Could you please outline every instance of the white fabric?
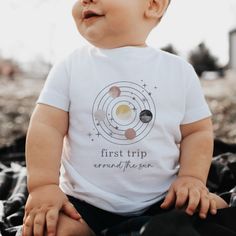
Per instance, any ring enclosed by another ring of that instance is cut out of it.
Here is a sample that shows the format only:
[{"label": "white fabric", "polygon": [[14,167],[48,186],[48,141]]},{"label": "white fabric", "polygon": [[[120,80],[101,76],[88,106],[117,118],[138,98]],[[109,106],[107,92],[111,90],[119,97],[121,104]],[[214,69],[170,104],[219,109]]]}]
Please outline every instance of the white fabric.
[{"label": "white fabric", "polygon": [[63,148],[60,186],[65,193],[73,196],[108,211],[120,214],[137,214],[164,197],[178,170],[179,146],[181,139],[180,125],[194,122],[210,116],[211,114],[204,98],[199,81],[192,67],[188,63],[176,56],[150,47],[141,48],[128,46],[114,49],[99,49],[92,46],[87,46],[78,49],[63,61],[55,65],[51,71],[39,98],[38,103],[47,104],[69,112],[70,125],[68,135],[65,139]]}]

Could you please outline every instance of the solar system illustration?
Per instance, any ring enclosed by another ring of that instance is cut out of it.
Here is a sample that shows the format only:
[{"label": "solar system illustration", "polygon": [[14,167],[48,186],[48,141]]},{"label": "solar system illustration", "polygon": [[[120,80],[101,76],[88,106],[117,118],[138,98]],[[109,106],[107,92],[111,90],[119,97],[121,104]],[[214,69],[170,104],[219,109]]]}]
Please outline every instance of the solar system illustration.
[{"label": "solar system illustration", "polygon": [[136,83],[126,81],[123,81],[110,84],[100,91],[95,99],[92,110],[92,116],[95,129],[97,133],[96,136],[101,137],[112,143],[120,145],[129,145],[138,142],[148,135],[154,124],[156,116],[156,111],[155,104],[153,100],[151,92],[146,89],[146,84],[142,82],[142,86]]}]

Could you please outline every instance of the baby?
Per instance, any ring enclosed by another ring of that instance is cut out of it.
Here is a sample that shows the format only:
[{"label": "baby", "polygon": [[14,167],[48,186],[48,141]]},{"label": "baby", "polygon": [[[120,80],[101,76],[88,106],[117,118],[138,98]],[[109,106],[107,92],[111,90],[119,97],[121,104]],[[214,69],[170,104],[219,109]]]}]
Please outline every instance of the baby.
[{"label": "baby", "polygon": [[69,57],[55,65],[49,74],[32,116],[27,136],[26,155],[29,195],[25,208],[23,236],[36,235],[60,236],[73,235],[83,236],[98,235],[104,229],[118,224],[137,216],[154,215],[172,207],[183,208],[189,216],[196,212],[203,219],[209,214],[216,214],[217,208],[228,206],[222,199],[210,193],[205,186],[212,157],[213,145],[213,136],[211,114],[204,98],[199,81],[191,65],[180,58],[147,45],[146,40],[152,29],[159,23],[169,4],[169,0],[80,0],[75,3],[72,13],[79,32],[90,44],[76,50]]}]

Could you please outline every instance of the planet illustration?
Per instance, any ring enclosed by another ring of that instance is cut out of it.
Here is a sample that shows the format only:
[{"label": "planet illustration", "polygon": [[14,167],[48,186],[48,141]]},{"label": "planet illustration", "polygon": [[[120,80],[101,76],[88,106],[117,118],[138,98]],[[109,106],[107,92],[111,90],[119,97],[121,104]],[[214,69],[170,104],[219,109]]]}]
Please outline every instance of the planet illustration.
[{"label": "planet illustration", "polygon": [[112,98],[116,98],[120,96],[121,92],[120,88],[116,86],[112,86],[109,91],[109,93]]},{"label": "planet illustration", "polygon": [[116,115],[119,119],[124,120],[128,120],[132,115],[132,110],[128,105],[122,104],[118,106],[116,110]]},{"label": "planet illustration", "polygon": [[144,110],[140,112],[140,117],[139,115],[140,120],[144,123],[148,123],[152,120],[153,116],[151,111],[147,110]]},{"label": "planet illustration", "polygon": [[97,110],[94,114],[95,119],[98,121],[104,121],[105,117],[106,117],[106,113],[105,112],[101,110]]},{"label": "planet illustration", "polygon": [[134,129],[130,128],[131,129],[127,129],[125,132],[125,137],[129,140],[131,140],[135,138],[136,136],[136,131]]},{"label": "planet illustration", "polygon": [[136,143],[145,138],[150,133],[154,126],[156,118],[156,106],[153,98],[154,94],[153,90],[149,90],[148,84],[143,81],[136,83],[129,81],[117,81],[107,85],[99,91],[94,99],[92,110],[92,117],[94,126],[94,130],[89,132],[93,133],[93,137],[103,138],[109,142],[118,145],[128,145]]}]

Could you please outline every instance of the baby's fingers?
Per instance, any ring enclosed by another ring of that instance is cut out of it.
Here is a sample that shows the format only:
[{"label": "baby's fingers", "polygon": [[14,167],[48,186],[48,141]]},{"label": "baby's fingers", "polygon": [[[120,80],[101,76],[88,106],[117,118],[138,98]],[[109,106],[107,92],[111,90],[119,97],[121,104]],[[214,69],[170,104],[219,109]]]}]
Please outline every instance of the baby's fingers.
[{"label": "baby's fingers", "polygon": [[215,199],[210,199],[210,213],[214,215],[217,213],[217,208]]},{"label": "baby's fingers", "polygon": [[69,202],[66,202],[63,206],[62,211],[67,215],[72,218],[76,220],[79,220],[81,217],[82,216],[78,213],[73,204],[68,201]]},{"label": "baby's fingers", "polygon": [[176,196],[176,208],[180,208],[184,206],[184,205],[187,201],[188,197],[188,188],[181,188],[181,189],[177,191]]},{"label": "baby's fingers", "polygon": [[199,214],[200,218],[205,219],[207,215],[207,213],[209,210],[210,206],[210,202],[209,195],[205,193],[204,192],[201,196],[200,205],[200,209]]},{"label": "baby's fingers", "polygon": [[167,194],[164,200],[164,201],[160,206],[160,207],[166,209],[164,208],[169,208],[170,206],[174,204],[176,196],[175,198],[175,192],[171,187]]},{"label": "baby's fingers", "polygon": [[33,229],[34,215],[32,214],[28,214],[24,221],[23,230],[23,236],[29,236],[33,235]]},{"label": "baby's fingers", "polygon": [[186,209],[186,213],[190,215],[194,215],[193,214],[196,210],[200,202],[200,194],[198,190],[194,189],[189,189],[189,198],[188,205]]},{"label": "baby's fingers", "polygon": [[59,213],[58,209],[54,208],[51,208],[46,214],[46,219],[47,235],[50,236],[55,236],[56,234],[57,223],[58,221]]},{"label": "baby's fingers", "polygon": [[45,217],[46,213],[44,212],[40,212],[35,216],[34,221],[34,227],[33,229],[34,235],[42,235],[42,236],[44,235],[45,221]]}]

